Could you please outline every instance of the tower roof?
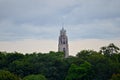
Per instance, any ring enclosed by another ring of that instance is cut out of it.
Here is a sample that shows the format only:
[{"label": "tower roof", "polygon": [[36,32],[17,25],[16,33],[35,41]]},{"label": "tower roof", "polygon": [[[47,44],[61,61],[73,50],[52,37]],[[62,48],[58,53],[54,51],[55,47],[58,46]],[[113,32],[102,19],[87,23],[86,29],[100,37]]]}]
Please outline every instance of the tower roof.
[{"label": "tower roof", "polygon": [[66,35],[66,31],[62,26],[62,29],[60,31],[60,35]]}]

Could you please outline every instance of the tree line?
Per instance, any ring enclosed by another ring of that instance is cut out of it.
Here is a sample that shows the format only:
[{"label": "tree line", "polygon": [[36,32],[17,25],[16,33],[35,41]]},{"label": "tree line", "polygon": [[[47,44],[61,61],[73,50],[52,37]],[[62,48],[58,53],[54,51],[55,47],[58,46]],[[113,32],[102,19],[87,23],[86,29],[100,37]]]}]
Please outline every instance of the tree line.
[{"label": "tree line", "polygon": [[112,43],[107,46],[102,47],[101,46],[100,51],[88,50],[83,50],[77,53],[76,56],[69,56],[68,58],[64,58],[64,53],[62,52],[57,52],[51,51],[48,53],[38,53],[34,52],[31,54],[28,53],[24,54],[16,52],[11,53],[7,52],[0,52],[0,80],[120,80],[120,49]]}]

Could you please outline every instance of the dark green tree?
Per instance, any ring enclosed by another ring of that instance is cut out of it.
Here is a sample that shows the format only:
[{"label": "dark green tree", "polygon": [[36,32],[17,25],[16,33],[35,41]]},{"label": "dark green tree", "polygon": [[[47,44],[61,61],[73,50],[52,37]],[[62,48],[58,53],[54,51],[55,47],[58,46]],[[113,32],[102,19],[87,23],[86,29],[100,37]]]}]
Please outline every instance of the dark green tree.
[{"label": "dark green tree", "polygon": [[83,50],[79,52],[78,53],[76,56],[82,59],[87,59],[87,56],[88,58],[91,54],[96,53],[98,52],[91,50]]},{"label": "dark green tree", "polygon": [[112,43],[111,43],[107,46],[101,47],[100,49],[100,53],[103,53],[105,55],[109,56],[109,55],[118,53],[120,49],[118,49],[120,48],[116,46]]},{"label": "dark green tree", "polygon": [[46,77],[40,74],[36,74],[38,75],[29,75],[23,78],[23,80],[48,80],[45,78]]},{"label": "dark green tree", "polygon": [[9,72],[10,71],[0,70],[0,80],[20,80],[20,78],[19,78],[15,75]]},{"label": "dark green tree", "polygon": [[[72,64],[68,71],[68,75],[67,75],[65,80],[89,80],[93,79],[93,75],[92,77],[93,73],[92,66],[89,62],[85,62],[79,66],[75,64]],[[92,75],[91,76],[91,74],[92,74]]]},{"label": "dark green tree", "polygon": [[120,80],[120,74],[113,74],[111,79],[109,80]]}]

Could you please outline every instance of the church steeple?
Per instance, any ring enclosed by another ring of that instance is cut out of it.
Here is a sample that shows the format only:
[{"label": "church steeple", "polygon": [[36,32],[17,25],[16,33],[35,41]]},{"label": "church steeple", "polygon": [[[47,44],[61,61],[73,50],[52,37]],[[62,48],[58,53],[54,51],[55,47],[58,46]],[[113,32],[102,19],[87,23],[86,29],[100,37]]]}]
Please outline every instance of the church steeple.
[{"label": "church steeple", "polygon": [[68,43],[68,39],[66,33],[66,31],[63,27],[60,31],[59,42],[58,47],[58,51],[63,52],[64,52],[64,55],[66,59],[69,55]]}]

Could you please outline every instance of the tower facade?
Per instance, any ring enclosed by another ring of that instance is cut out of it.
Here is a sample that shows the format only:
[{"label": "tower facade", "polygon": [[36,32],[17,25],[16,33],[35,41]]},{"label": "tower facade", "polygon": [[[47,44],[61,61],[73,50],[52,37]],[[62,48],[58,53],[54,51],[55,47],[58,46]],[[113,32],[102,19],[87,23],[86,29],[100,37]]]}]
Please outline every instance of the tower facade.
[{"label": "tower facade", "polygon": [[63,52],[64,52],[64,56],[66,59],[69,55],[68,40],[68,38],[66,34],[66,31],[63,27],[60,31],[60,33],[58,45],[58,51]]}]

